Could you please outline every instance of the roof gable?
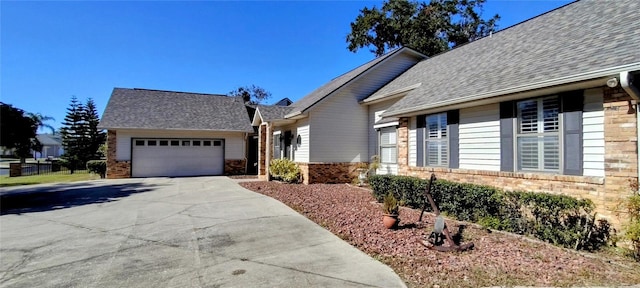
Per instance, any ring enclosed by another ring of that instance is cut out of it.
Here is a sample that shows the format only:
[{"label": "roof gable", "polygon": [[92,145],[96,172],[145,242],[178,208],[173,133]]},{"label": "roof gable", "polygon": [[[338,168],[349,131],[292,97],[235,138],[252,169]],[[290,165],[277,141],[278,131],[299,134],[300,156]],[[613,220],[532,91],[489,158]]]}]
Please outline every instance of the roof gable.
[{"label": "roof gable", "polygon": [[36,138],[42,145],[53,146],[58,145],[62,145],[62,140],[60,135],[46,134],[38,134],[37,133]]},{"label": "roof gable", "polygon": [[640,2],[633,0],[607,1],[583,0],[562,7],[496,33],[492,35],[422,61],[377,91],[372,97],[381,95],[419,83],[423,83],[419,87],[411,91],[388,109],[386,115],[394,116],[426,109],[447,103],[469,101],[493,93],[521,89],[523,91],[535,84],[549,83],[555,79],[570,81],[572,75],[577,75],[630,65],[640,64],[640,55],[638,45],[640,41],[640,14]]},{"label": "roof gable", "polygon": [[254,113],[252,125],[256,126],[263,122],[268,122],[274,120],[284,119],[285,117],[292,109],[290,106],[268,105],[258,105]]},{"label": "roof gable", "polygon": [[288,116],[303,113],[334,92],[343,87],[375,67],[383,64],[384,61],[402,53],[408,53],[416,57],[416,62],[426,57],[426,56],[416,51],[406,47],[397,49],[374,59],[352,70],[337,77],[326,83],[299,100],[290,105],[292,108]]},{"label": "roof gable", "polygon": [[159,129],[232,131],[253,132],[245,105],[235,97],[231,97],[220,95],[137,89],[114,88],[102,118],[99,127],[107,129]]}]

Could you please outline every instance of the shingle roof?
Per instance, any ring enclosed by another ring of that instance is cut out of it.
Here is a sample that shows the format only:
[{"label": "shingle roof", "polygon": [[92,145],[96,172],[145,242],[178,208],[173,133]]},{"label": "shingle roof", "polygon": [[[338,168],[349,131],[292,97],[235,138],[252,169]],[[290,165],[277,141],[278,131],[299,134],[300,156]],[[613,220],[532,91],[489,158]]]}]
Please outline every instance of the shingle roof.
[{"label": "shingle roof", "polygon": [[54,146],[55,145],[62,145],[62,141],[61,136],[57,135],[47,134],[38,134],[37,133],[36,138],[42,145]]},{"label": "shingle roof", "polygon": [[508,89],[524,87],[554,79],[626,65],[640,64],[640,1],[632,0],[601,1],[597,0],[582,0],[562,7],[496,33],[492,35],[420,62],[372,95],[374,97],[418,83],[423,83],[389,108],[385,114],[391,116],[432,108],[456,100],[461,102]]},{"label": "shingle roof", "polygon": [[259,111],[263,121],[268,121],[280,119],[284,119],[284,116],[289,113],[293,108],[289,106],[267,105],[258,105],[257,110]]},{"label": "shingle roof", "polygon": [[140,89],[114,88],[100,123],[99,127],[110,129],[118,128],[143,129],[205,130],[253,132],[245,104],[234,97],[229,97],[221,95],[190,93]]},{"label": "shingle roof", "polygon": [[408,48],[401,48],[392,51],[386,54],[376,58],[350,71],[335,78],[313,91],[312,92],[289,106],[293,108],[289,114],[302,113],[339,88],[353,80],[371,68],[392,56],[403,51],[414,51]]}]

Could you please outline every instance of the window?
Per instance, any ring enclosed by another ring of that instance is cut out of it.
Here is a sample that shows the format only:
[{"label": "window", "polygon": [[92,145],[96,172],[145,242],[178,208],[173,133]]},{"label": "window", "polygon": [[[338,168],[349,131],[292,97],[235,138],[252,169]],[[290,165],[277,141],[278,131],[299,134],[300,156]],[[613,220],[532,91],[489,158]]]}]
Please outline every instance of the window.
[{"label": "window", "polygon": [[180,146],[180,141],[178,140],[171,140],[170,143],[171,146]]},{"label": "window", "polygon": [[183,140],[182,142],[182,146],[190,146],[191,141],[187,140]]},{"label": "window", "polygon": [[201,145],[201,141],[197,140],[195,140],[191,143],[193,143],[193,146],[200,146]]},{"label": "window", "polygon": [[380,159],[381,163],[397,163],[396,132],[396,127],[388,127],[386,128],[380,128],[380,139],[379,143]]},{"label": "window", "polygon": [[135,146],[143,146],[145,145],[145,141],[143,140],[136,140],[135,142]]},{"label": "window", "polygon": [[203,146],[211,146],[211,141],[207,140],[203,141]]},{"label": "window", "polygon": [[424,147],[425,151],[424,155],[425,159],[424,163],[428,166],[447,166],[449,157],[448,144],[447,113],[441,113],[439,114],[430,115],[426,117],[425,134],[425,143]]},{"label": "window", "polygon": [[273,154],[274,152],[273,158],[276,159],[280,159],[281,155],[281,134],[274,134],[273,139]]},{"label": "window", "polygon": [[222,142],[220,141],[213,141],[213,146],[221,146]]},{"label": "window", "polygon": [[559,103],[558,97],[555,96],[522,101],[517,103],[517,121],[518,119],[516,138],[517,136],[517,169],[523,171],[535,171],[560,172],[560,142]]},{"label": "window", "polygon": [[168,141],[166,140],[160,140],[159,142],[159,146],[168,146]]},{"label": "window", "polygon": [[157,145],[157,141],[155,140],[148,140],[147,143],[148,146],[155,146]]}]

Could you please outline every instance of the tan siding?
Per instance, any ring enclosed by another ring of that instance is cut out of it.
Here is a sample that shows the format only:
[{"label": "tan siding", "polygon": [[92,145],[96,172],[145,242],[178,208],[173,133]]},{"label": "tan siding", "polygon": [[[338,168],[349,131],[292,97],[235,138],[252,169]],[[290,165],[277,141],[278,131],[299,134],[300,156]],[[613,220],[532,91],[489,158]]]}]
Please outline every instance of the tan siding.
[{"label": "tan siding", "polygon": [[309,113],[310,125],[313,133],[310,134],[310,141],[314,144],[310,147],[309,162],[362,162],[369,161],[370,149],[368,142],[370,125],[369,127],[367,106],[360,105],[359,101],[365,98],[390,81],[415,63],[415,59],[401,54],[402,57],[395,57],[384,64],[366,73],[363,77],[359,78],[318,103]]},{"label": "tan siding", "polygon": [[310,162],[359,162],[366,161],[368,152],[367,145],[367,112],[366,107],[360,106],[355,98],[345,93],[330,98],[310,113],[310,126],[313,127],[313,133],[310,134],[310,140],[313,144],[310,153]]},{"label": "tan siding", "polygon": [[494,171],[500,171],[500,135],[499,108],[498,104],[487,105],[460,110],[459,141],[460,169],[472,169]]},{"label": "tan siding", "polygon": [[297,146],[295,153],[295,162],[309,162],[309,151],[310,143],[309,139],[310,127],[308,119],[303,119],[297,123],[296,133],[295,138],[299,135],[301,136],[301,145]]},{"label": "tan siding", "polygon": [[583,117],[583,176],[605,176],[605,165],[604,161],[605,155],[604,122],[603,95],[602,88],[585,90]]},{"label": "tan siding", "polygon": [[413,167],[417,166],[417,132],[416,134],[417,126],[417,121],[416,117],[411,117],[409,120],[408,143],[408,165]]}]

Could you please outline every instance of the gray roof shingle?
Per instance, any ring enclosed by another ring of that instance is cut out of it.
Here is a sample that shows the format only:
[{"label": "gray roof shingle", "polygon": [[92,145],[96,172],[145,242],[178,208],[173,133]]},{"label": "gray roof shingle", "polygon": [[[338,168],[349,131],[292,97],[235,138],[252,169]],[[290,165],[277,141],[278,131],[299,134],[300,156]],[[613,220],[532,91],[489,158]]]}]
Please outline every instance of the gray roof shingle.
[{"label": "gray roof shingle", "polygon": [[62,140],[60,135],[46,134],[38,134],[37,133],[36,138],[42,145],[53,146],[58,145],[62,145]]},{"label": "gray roof shingle", "polygon": [[387,110],[386,116],[394,116],[442,106],[456,101],[462,102],[509,89],[523,89],[527,86],[582,73],[593,72],[625,65],[634,66],[640,62],[640,1],[632,0],[601,1],[596,0],[582,0],[562,7],[496,33],[492,35],[420,62],[370,96],[377,97],[419,83],[423,84],[410,92]]},{"label": "gray roof shingle", "polygon": [[291,109],[290,114],[303,113],[324,98],[356,78],[363,73],[392,56],[403,51],[410,51],[414,53],[420,54],[406,47],[397,49],[374,59],[354,69],[335,78],[308,94],[304,97],[290,105]]},{"label": "gray roof shingle", "polygon": [[101,128],[112,129],[118,128],[123,129],[160,129],[234,131],[253,132],[245,105],[234,97],[229,97],[221,95],[190,93],[140,89],[114,88],[111,96],[99,125]]},{"label": "gray roof shingle", "polygon": [[289,106],[269,105],[258,105],[257,110],[259,111],[263,121],[269,121],[273,120],[284,119],[284,116],[291,112],[293,108]]}]

